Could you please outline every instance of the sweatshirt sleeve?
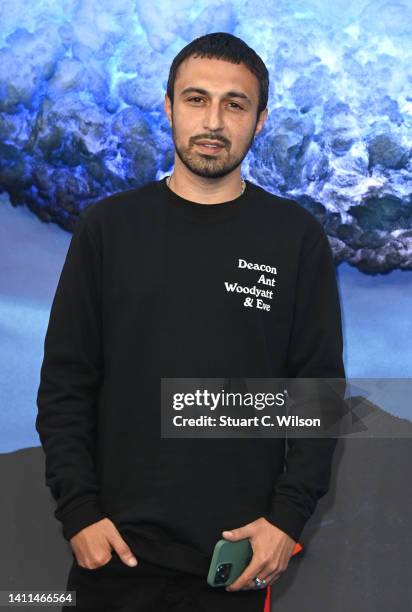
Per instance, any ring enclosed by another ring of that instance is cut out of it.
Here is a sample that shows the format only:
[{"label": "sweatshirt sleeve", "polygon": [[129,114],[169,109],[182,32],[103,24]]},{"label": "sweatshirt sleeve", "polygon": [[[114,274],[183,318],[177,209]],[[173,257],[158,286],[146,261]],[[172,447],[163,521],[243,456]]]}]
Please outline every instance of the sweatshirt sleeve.
[{"label": "sweatshirt sleeve", "polygon": [[[341,311],[337,287],[335,266],[328,238],[321,225],[316,221],[302,249],[295,296],[294,315],[287,357],[287,378],[336,378],[343,379],[343,389],[345,388],[345,372],[343,362],[343,343],[341,321]],[[276,480],[270,513],[263,516],[286,533],[297,542],[306,523],[315,510],[318,500],[328,492],[330,483],[333,456],[337,442],[337,437],[309,438],[296,438],[286,437],[285,471]],[[340,402],[343,398],[344,390],[338,402],[338,410],[341,411]]]},{"label": "sweatshirt sleeve", "polygon": [[87,223],[89,217],[87,208],[79,217],[74,230],[52,304],[44,344],[44,353],[37,396],[38,411],[35,424],[45,453],[45,481],[57,503],[54,515],[62,524],[64,538],[68,540],[81,529],[105,517],[99,505],[99,487],[94,467],[95,421],[95,406],[102,369],[102,360],[100,286],[101,280],[101,259],[96,238]]}]

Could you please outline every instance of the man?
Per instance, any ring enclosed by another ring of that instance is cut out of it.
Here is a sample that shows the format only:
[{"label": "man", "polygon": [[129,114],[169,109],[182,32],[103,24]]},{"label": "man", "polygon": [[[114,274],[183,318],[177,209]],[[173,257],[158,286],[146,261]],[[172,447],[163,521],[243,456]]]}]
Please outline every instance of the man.
[{"label": "man", "polygon": [[[268,74],[262,59],[241,40],[227,33],[214,33],[194,40],[179,53],[171,65],[164,108],[172,129],[175,152],[174,172],[161,180],[102,199],[82,213],[73,235],[52,306],[41,374],[36,425],[46,456],[46,482],[57,501],[56,517],[62,522],[64,536],[70,543],[74,559],[67,587],[77,591],[78,610],[166,610],[179,603],[181,610],[263,610],[267,589],[286,569],[304,525],[329,487],[331,464],[336,440],[289,439],[286,457],[284,438],[162,438],[160,434],[160,391],[162,378],[275,377],[343,377],[341,320],[333,260],[326,234],[315,218],[295,202],[269,193],[241,176],[241,163],[267,118]],[[254,556],[243,573],[228,589],[209,587],[206,578],[214,546],[222,538],[233,541],[249,538]],[[252,284],[266,290],[263,297],[247,293]],[[257,283],[262,268],[270,286]]]}]

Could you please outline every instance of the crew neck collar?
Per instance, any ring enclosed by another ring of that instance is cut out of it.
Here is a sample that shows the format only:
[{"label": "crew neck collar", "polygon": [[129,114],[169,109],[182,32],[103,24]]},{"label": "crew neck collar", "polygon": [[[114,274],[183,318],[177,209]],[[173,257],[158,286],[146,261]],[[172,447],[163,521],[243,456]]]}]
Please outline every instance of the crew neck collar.
[{"label": "crew neck collar", "polygon": [[195,202],[184,198],[175,193],[167,184],[169,174],[158,181],[162,194],[166,199],[170,210],[195,221],[207,222],[220,220],[236,216],[245,203],[250,187],[249,181],[245,178],[246,187],[243,193],[231,200],[215,204],[211,204]]}]

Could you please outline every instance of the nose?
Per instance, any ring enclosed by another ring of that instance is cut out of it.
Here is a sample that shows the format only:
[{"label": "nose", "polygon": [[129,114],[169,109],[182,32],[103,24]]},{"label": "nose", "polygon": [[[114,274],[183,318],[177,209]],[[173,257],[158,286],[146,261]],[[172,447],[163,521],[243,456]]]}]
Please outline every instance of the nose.
[{"label": "nose", "polygon": [[206,108],[204,117],[203,126],[205,130],[215,131],[223,129],[223,126],[221,110],[218,102],[214,103],[210,103]]}]

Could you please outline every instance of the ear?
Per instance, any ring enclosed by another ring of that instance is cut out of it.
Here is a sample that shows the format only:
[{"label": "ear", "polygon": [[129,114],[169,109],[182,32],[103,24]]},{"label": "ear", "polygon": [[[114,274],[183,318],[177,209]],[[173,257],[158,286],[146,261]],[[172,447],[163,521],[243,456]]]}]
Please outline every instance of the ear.
[{"label": "ear", "polygon": [[172,126],[172,105],[170,99],[167,94],[165,94],[164,105],[164,110],[168,120],[170,126]]},{"label": "ear", "polygon": [[269,109],[265,108],[260,113],[259,119],[256,126],[255,131],[255,136],[260,132],[267,118],[268,114],[268,110]]}]

